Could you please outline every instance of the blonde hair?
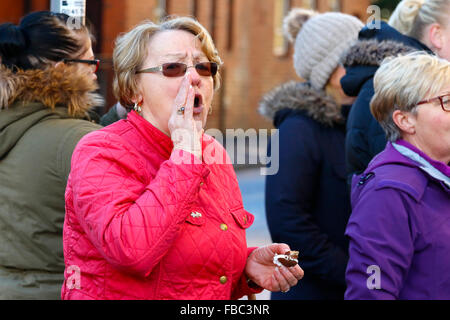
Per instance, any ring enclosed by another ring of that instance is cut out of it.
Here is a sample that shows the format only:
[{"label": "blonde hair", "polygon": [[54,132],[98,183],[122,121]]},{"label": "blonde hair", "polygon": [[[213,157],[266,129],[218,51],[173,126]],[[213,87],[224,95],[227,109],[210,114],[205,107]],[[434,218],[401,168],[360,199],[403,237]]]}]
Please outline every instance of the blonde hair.
[{"label": "blonde hair", "polygon": [[423,40],[425,28],[434,23],[444,26],[448,22],[450,5],[450,0],[403,0],[398,4],[389,21],[389,25],[390,25],[397,30],[402,33],[418,40]]},{"label": "blonde hair", "polygon": [[385,131],[388,140],[394,142],[401,137],[401,131],[394,123],[392,116],[395,110],[399,110],[415,114],[417,110],[417,103],[427,98],[436,96],[445,87],[450,83],[450,63],[446,60],[420,52],[416,52],[403,56],[385,59],[376,73],[374,79],[374,87],[375,93],[371,101],[370,107],[373,115]]},{"label": "blonde hair", "polygon": [[[202,49],[209,61],[217,63],[220,67],[222,61],[211,37],[207,30],[195,19],[188,17],[176,17],[172,16],[158,24],[146,20],[128,32],[122,35],[117,38],[113,55],[113,62],[115,74],[113,84],[114,95],[122,105],[129,108],[133,106],[132,99],[138,95],[137,71],[142,68],[148,52],[147,50],[149,41],[156,33],[171,30],[183,30],[191,33],[199,39],[201,43]],[[214,77],[214,88],[217,90],[220,86],[220,76],[219,72]]]}]

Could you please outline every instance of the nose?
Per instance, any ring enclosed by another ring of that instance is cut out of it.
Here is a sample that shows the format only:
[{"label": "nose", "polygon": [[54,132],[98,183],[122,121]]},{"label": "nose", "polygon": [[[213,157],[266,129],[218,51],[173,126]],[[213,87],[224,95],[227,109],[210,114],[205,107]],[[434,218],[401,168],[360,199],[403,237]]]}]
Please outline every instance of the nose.
[{"label": "nose", "polygon": [[190,73],[191,79],[191,83],[194,87],[195,86],[199,87],[201,83],[201,76],[200,76],[195,68],[196,67],[191,67],[189,71]]}]

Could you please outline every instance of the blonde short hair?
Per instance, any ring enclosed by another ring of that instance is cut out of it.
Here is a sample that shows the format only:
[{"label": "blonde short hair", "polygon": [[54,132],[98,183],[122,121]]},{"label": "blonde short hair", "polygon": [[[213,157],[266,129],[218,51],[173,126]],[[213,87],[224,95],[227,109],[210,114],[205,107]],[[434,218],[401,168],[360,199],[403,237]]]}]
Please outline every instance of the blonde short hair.
[{"label": "blonde short hair", "polygon": [[419,40],[423,40],[425,28],[434,23],[444,26],[447,24],[449,18],[450,2],[449,0],[403,0],[398,4],[389,21],[389,25],[404,34]]},{"label": "blonde short hair", "polygon": [[[150,39],[158,32],[173,30],[183,30],[191,33],[199,39],[202,45],[202,49],[209,61],[222,65],[222,61],[211,37],[209,33],[199,22],[192,18],[188,17],[177,17],[171,16],[157,24],[147,20],[138,25],[130,31],[122,35],[117,38],[113,55],[113,62],[115,74],[113,84],[114,95],[122,105],[129,108],[133,106],[132,99],[138,95],[137,71],[142,68],[147,55],[148,44]],[[217,90],[220,86],[220,73],[218,72],[214,77],[214,88]]]},{"label": "blonde short hair", "polygon": [[417,105],[422,100],[433,97],[439,94],[444,88],[450,84],[450,63],[446,60],[421,52],[416,52],[403,56],[385,59],[376,73],[374,79],[374,86],[375,92],[370,105],[372,114],[379,123],[386,133],[387,139],[393,142],[401,138],[401,132],[394,122],[392,116],[395,110],[399,110],[415,114]]}]

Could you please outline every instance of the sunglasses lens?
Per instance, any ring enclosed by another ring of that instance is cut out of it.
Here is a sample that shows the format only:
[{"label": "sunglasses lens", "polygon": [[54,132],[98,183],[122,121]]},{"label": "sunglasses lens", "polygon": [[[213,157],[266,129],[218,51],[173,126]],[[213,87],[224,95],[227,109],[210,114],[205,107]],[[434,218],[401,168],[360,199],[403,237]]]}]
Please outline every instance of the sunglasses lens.
[{"label": "sunglasses lens", "polygon": [[198,73],[202,76],[215,76],[217,72],[217,64],[213,62],[203,62],[205,63],[200,63],[195,66],[196,69]]},{"label": "sunglasses lens", "polygon": [[442,105],[444,109],[444,110],[449,111],[450,111],[450,95],[447,95],[442,97]]},{"label": "sunglasses lens", "polygon": [[168,64],[163,64],[162,69],[164,76],[171,77],[177,77],[182,76],[186,73],[187,67],[185,64],[179,63],[166,63]]},{"label": "sunglasses lens", "polygon": [[[169,77],[177,77],[184,76],[187,70],[188,66],[183,63],[167,63],[162,65],[162,72],[164,76]],[[206,62],[202,63],[195,64],[195,67],[199,75],[204,76],[215,76],[218,70],[217,64],[213,62]]]}]

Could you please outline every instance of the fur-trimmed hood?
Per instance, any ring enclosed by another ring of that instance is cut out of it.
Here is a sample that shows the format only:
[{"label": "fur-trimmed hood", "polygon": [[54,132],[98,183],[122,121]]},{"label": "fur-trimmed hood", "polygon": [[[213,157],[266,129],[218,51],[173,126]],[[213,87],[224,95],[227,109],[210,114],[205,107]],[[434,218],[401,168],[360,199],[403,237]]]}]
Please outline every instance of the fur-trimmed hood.
[{"label": "fur-trimmed hood", "polygon": [[369,40],[359,40],[349,49],[343,62],[345,67],[350,67],[359,65],[372,66],[380,66],[383,60],[388,57],[394,57],[400,55],[404,55],[418,50],[416,48],[391,40],[379,41],[375,39],[371,39]]},{"label": "fur-trimmed hood", "polygon": [[374,75],[384,59],[390,57],[394,57],[407,54],[416,51],[424,51],[432,54],[432,51],[419,41],[415,39],[402,34],[383,21],[379,29],[371,29],[367,26],[360,31],[359,38],[349,49],[342,61],[346,70],[346,75],[340,80],[345,93],[350,96],[358,96],[361,89],[367,81],[373,79]]},{"label": "fur-trimmed hood", "polygon": [[277,112],[286,109],[297,111],[303,111],[312,118],[322,124],[330,127],[336,124],[343,124],[345,121],[341,111],[341,106],[331,97],[321,90],[314,90],[308,82],[300,82],[290,81],[277,87],[265,95],[260,102],[259,107],[260,114],[274,122]]},{"label": "fur-trimmed hood", "polygon": [[344,67],[363,66],[379,66],[384,59],[388,57],[394,57],[400,55],[404,55],[414,51],[425,51],[432,54],[432,51],[425,45],[416,39],[402,34],[385,22],[381,22],[380,28],[371,28],[367,26],[360,31],[358,39],[349,49],[343,61]]},{"label": "fur-trimmed hood", "polygon": [[0,67],[0,159],[9,152],[29,129],[46,118],[85,118],[89,109],[103,104],[103,100],[100,95],[93,92],[99,87],[93,78],[75,66],[60,65],[56,67],[43,70],[33,70],[12,72],[4,66]]},{"label": "fur-trimmed hood", "polygon": [[43,70],[18,70],[15,74],[12,70],[0,65],[0,110],[9,108],[13,103],[18,101],[23,102],[24,107],[28,102],[38,102],[47,107],[53,109],[58,105],[66,107],[70,116],[76,118],[81,118],[85,116],[87,111],[93,107],[103,105],[103,100],[101,96],[93,91],[98,90],[98,84],[90,75],[76,66],[61,65]]}]

